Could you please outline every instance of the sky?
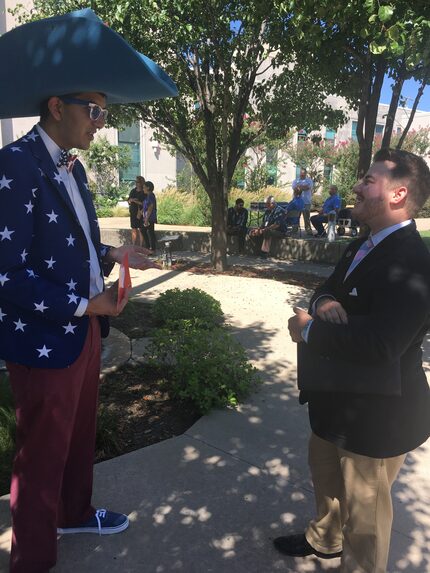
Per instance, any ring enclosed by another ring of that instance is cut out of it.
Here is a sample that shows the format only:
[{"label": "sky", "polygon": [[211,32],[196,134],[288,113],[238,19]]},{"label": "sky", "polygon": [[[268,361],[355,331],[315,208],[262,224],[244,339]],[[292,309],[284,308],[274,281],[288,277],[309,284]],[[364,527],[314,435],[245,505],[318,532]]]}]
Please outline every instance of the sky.
[{"label": "sky", "polygon": [[[411,98],[407,100],[407,107],[411,108],[415,99],[419,85],[420,84],[413,80],[409,80],[404,83],[402,91],[402,95]],[[386,78],[382,89],[380,103],[384,103],[389,104],[391,99],[391,85],[393,80]],[[420,110],[430,112],[430,86],[427,85],[421,98],[418,108]]]}]

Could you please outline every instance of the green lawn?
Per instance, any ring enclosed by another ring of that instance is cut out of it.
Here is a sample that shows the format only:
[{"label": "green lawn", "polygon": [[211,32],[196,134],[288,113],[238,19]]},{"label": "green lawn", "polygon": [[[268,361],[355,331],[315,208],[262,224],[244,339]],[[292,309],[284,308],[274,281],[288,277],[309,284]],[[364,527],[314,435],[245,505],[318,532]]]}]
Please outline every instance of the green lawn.
[{"label": "green lawn", "polygon": [[430,231],[421,231],[420,234],[427,247],[430,249]]}]

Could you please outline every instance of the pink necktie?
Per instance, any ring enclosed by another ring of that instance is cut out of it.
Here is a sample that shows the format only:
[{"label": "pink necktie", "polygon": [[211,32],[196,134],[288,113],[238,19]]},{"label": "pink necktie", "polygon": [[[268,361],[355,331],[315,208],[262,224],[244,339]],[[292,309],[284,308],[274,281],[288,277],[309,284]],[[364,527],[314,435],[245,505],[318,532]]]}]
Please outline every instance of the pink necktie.
[{"label": "pink necktie", "polygon": [[345,280],[349,275],[374,246],[370,236],[362,245],[356,254],[345,276]]}]

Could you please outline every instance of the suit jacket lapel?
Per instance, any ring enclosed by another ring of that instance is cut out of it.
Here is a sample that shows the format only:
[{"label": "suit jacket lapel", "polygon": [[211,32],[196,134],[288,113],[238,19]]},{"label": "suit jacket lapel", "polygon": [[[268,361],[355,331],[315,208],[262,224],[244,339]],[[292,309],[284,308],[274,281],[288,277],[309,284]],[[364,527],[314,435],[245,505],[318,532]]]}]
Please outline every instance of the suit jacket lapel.
[{"label": "suit jacket lapel", "polygon": [[59,194],[67,206],[76,217],[76,213],[71,200],[64,184],[53,161],[36,128],[34,127],[32,131],[23,138],[28,144],[33,154],[39,160],[39,168],[43,177],[50,181],[53,186]]},{"label": "suit jacket lapel", "polygon": [[[396,250],[396,243],[403,240],[403,239],[416,231],[416,225],[414,221],[412,223],[392,233],[370,251],[365,257],[355,268],[345,280],[345,284],[350,281],[355,282],[359,281],[376,265],[384,259],[392,252]],[[349,263],[345,270],[345,275],[355,255],[362,243],[359,243],[357,247],[352,253]]]}]

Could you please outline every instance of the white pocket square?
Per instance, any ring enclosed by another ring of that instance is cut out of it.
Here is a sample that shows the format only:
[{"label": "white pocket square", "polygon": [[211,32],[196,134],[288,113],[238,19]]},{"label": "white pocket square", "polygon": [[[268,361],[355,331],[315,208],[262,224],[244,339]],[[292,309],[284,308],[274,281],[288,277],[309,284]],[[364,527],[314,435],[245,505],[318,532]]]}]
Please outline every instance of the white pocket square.
[{"label": "white pocket square", "polygon": [[351,292],[347,293],[351,296],[358,296],[357,290],[355,287],[351,290]]}]

